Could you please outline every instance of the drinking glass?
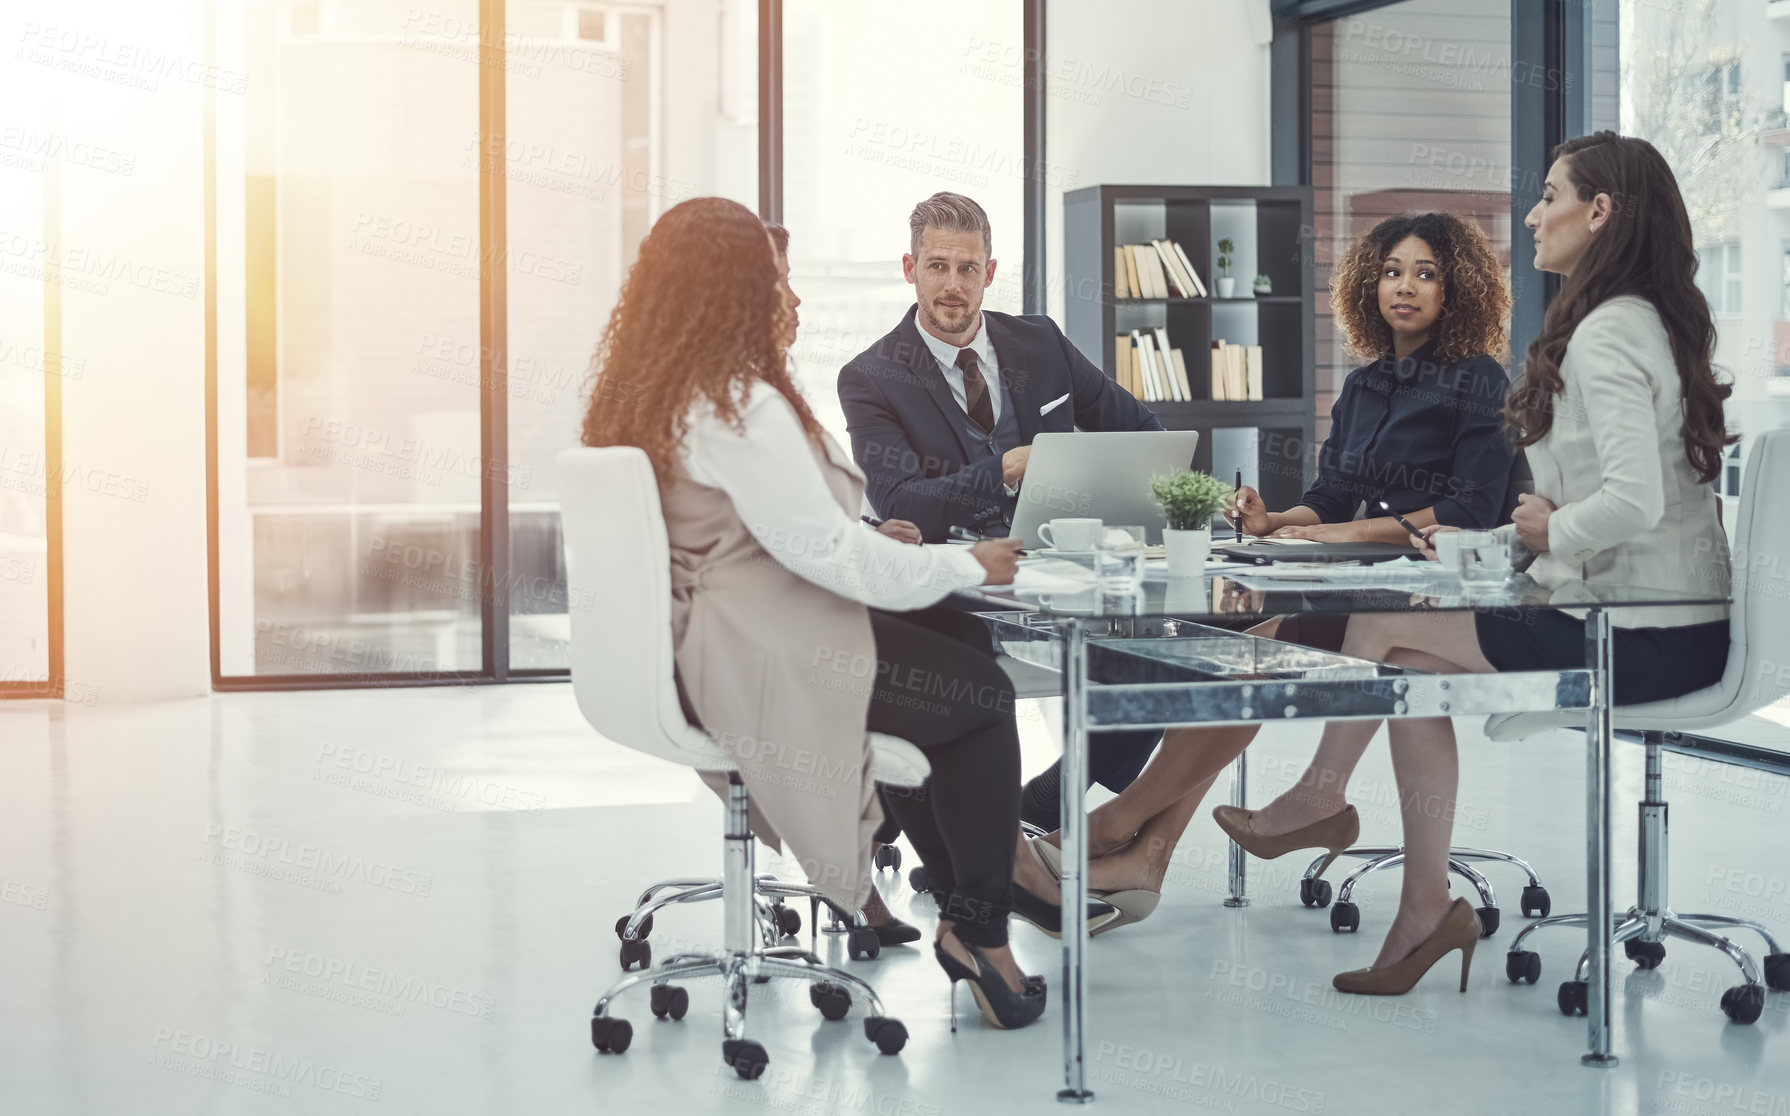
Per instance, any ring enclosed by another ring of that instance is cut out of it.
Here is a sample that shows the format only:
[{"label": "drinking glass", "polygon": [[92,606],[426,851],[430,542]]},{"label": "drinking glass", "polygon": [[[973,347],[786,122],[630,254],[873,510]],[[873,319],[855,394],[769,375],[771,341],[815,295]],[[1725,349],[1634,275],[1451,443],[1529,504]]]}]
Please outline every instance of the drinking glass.
[{"label": "drinking glass", "polygon": [[1459,539],[1460,575],[1463,587],[1488,588],[1503,586],[1513,575],[1513,556],[1509,537],[1501,533],[1486,531],[1456,532]]},{"label": "drinking glass", "polygon": [[1136,590],[1143,582],[1145,563],[1145,528],[1141,526],[1105,526],[1097,549],[1095,571],[1099,588],[1104,592],[1131,592]]}]

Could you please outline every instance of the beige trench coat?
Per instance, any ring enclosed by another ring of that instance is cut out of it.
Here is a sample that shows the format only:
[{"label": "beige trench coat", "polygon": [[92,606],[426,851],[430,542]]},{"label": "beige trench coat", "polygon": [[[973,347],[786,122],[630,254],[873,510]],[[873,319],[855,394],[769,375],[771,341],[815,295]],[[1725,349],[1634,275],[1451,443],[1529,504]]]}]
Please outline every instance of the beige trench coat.
[{"label": "beige trench coat", "polygon": [[[786,842],[814,885],[847,910],[857,910],[868,897],[870,843],[883,817],[869,770],[866,719],[874,671],[840,672],[833,663],[875,664],[875,648],[867,608],[790,573],[762,548],[723,491],[696,483],[680,468],[660,490],[670,547],[675,663],[687,712],[735,758],[751,798],[755,833],[775,848]],[[862,499],[863,476],[829,436],[815,454],[833,498],[855,519]],[[724,777],[704,776],[714,790],[724,794]]]}]

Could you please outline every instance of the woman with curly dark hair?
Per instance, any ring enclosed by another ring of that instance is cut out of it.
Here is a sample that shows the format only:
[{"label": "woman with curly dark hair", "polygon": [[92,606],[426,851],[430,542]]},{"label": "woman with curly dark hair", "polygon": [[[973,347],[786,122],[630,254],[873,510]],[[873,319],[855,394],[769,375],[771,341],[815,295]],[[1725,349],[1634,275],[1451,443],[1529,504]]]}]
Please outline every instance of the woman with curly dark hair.
[{"label": "woman with curly dark hair", "polygon": [[987,1017],[1001,1027],[1023,1026],[1043,1013],[1044,988],[1021,972],[1006,941],[1018,814],[1019,753],[1011,684],[991,657],[896,613],[936,605],[955,588],[1014,580],[1018,540],[989,540],[967,548],[913,544],[859,520],[864,479],[848,455],[819,426],[788,372],[799,302],[789,287],[786,260],[757,216],[725,198],[697,198],[671,208],[644,239],[596,354],[598,377],[582,432],[587,446],[639,446],[651,461],[658,479],[670,550],[675,670],[689,714],[735,758],[766,839],[786,841],[814,884],[845,911],[863,908],[871,890],[869,857],[882,812],[869,774],[867,732],[886,732],[926,751],[932,775],[917,793],[886,797],[933,882],[942,906],[934,955],[953,982],[968,980]]},{"label": "woman with curly dark hair", "polygon": [[[1249,534],[1331,541],[1410,541],[1394,517],[1381,513],[1380,501],[1416,524],[1490,529],[1504,504],[1514,454],[1500,413],[1508,380],[1496,357],[1506,350],[1504,324],[1511,303],[1492,244],[1470,220],[1446,213],[1386,218],[1353,245],[1333,272],[1331,300],[1336,322],[1351,352],[1370,360],[1349,375],[1332,410],[1332,429],[1319,454],[1317,479],[1296,506],[1269,513],[1255,489],[1243,486],[1234,511]],[[1148,915],[1179,838],[1215,776],[1255,738],[1257,725],[1173,730],[1134,784],[1090,814],[1090,885],[1125,916],[1102,930]],[[1358,835],[1358,818],[1343,798],[1344,788],[1368,741],[1321,746],[1302,782],[1258,813],[1218,807],[1217,821],[1245,849],[1270,857],[1306,847],[1346,848]],[[1333,651],[1341,647],[1347,616],[1276,619],[1251,630],[1258,634]],[[1049,838],[1032,846],[1053,870],[1058,852]]]}]

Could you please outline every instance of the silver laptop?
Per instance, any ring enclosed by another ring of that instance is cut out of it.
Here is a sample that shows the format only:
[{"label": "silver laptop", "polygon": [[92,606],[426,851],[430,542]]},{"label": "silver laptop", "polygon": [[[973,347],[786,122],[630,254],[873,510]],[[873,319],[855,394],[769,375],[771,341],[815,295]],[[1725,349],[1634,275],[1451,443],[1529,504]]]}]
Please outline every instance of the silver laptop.
[{"label": "silver laptop", "polygon": [[1036,528],[1054,518],[1091,517],[1110,525],[1144,525],[1150,543],[1159,543],[1166,518],[1148,491],[1150,477],[1190,466],[1200,437],[1198,431],[1046,432],[1035,436],[1009,534],[1031,548],[1042,544]]}]

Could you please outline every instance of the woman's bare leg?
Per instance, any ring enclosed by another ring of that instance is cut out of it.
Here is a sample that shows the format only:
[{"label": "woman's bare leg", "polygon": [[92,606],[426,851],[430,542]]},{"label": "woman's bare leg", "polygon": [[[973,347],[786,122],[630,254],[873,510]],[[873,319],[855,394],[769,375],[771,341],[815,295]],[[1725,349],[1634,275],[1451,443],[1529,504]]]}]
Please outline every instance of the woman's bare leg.
[{"label": "woman's bare leg", "polygon": [[[1253,815],[1252,830],[1270,836],[1287,833],[1337,813],[1345,807],[1347,783],[1382,721],[1342,721],[1327,724],[1308,768],[1291,788]],[[1490,672],[1492,668],[1479,651],[1472,614],[1459,612],[1427,613],[1361,614],[1351,618],[1342,648],[1344,654],[1384,663],[1393,647],[1424,655],[1430,663],[1446,662],[1449,672]],[[1404,664],[1428,670],[1421,659],[1408,658]]]},{"label": "woman's bare leg", "polygon": [[1439,926],[1452,904],[1448,881],[1448,857],[1451,848],[1455,798],[1458,787],[1458,753],[1452,721],[1446,718],[1392,721],[1389,726],[1393,766],[1399,793],[1405,855],[1399,907],[1372,967],[1379,968],[1403,960]]},{"label": "woman's bare leg", "polygon": [[1215,775],[1208,777],[1180,800],[1148,820],[1129,845],[1114,853],[1089,861],[1089,886],[1100,891],[1116,891],[1134,889],[1160,891],[1174,852],[1183,833],[1216,779]]}]

